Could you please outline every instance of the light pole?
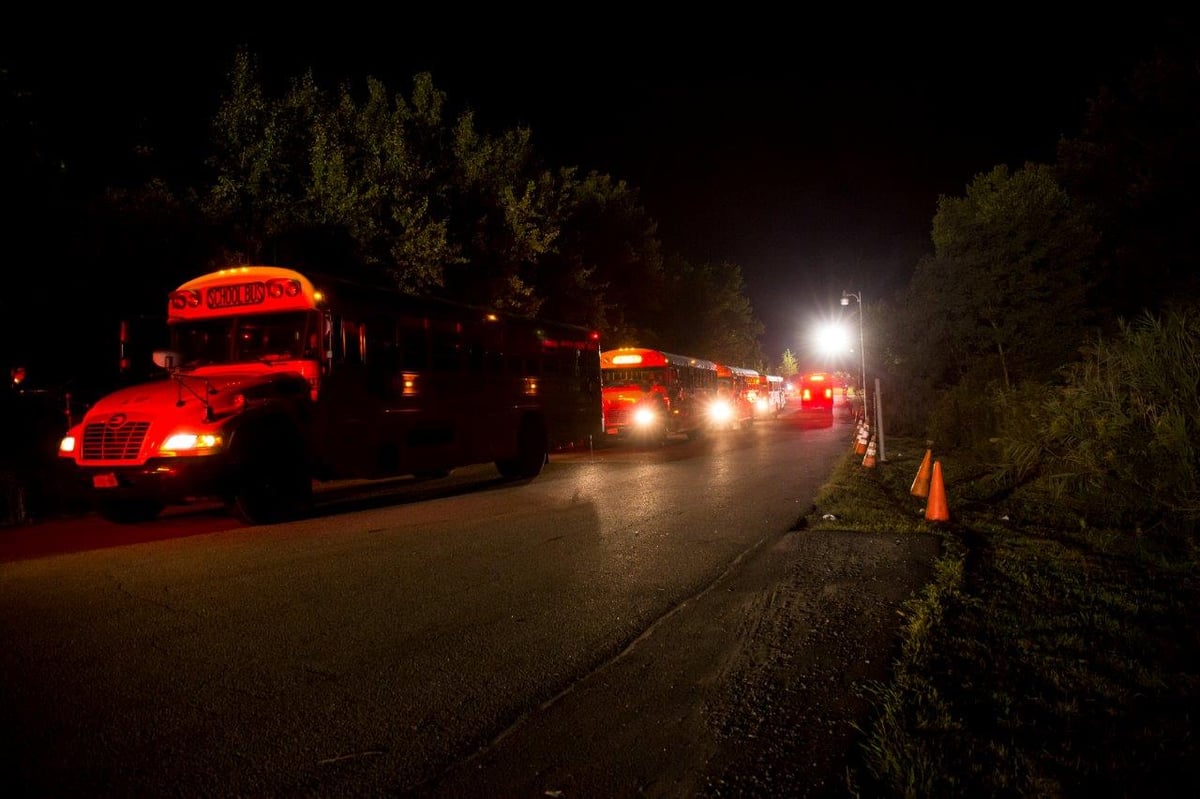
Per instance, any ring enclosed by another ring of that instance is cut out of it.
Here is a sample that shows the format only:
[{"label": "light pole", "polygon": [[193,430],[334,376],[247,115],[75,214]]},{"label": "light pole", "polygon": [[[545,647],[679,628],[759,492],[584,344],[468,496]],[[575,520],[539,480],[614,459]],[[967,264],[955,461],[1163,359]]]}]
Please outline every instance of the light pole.
[{"label": "light pole", "polygon": [[864,313],[861,291],[857,293],[848,292],[844,290],[841,299],[841,306],[848,306],[852,297],[858,305],[858,310],[860,334],[861,384],[863,396],[863,413],[866,418],[870,418],[867,402],[867,384],[865,364],[865,351],[863,317]]}]

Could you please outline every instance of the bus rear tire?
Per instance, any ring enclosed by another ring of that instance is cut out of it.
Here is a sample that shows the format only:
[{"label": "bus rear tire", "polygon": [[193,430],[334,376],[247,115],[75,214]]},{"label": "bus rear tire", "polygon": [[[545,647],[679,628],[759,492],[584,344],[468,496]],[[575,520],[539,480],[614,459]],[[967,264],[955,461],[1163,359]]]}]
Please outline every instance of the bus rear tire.
[{"label": "bus rear tire", "polygon": [[518,436],[518,454],[513,458],[497,460],[495,464],[501,475],[507,479],[531,479],[537,476],[548,459],[548,437],[543,422],[535,417],[526,417],[522,420]]},{"label": "bus rear tire", "polygon": [[149,521],[157,517],[164,507],[162,503],[150,500],[106,500],[98,503],[97,511],[101,517],[111,522],[122,524],[134,524]]}]

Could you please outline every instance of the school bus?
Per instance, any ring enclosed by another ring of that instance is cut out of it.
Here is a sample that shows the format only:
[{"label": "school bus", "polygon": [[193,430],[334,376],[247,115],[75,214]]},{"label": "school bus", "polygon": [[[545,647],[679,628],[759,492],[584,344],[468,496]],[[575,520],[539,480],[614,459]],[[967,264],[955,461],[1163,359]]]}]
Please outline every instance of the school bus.
[{"label": "school bus", "polygon": [[716,427],[748,429],[755,418],[755,406],[752,399],[760,373],[755,370],[717,363],[718,389],[717,399],[712,408],[713,423]]},{"label": "school bus", "polygon": [[611,441],[639,441],[645,443],[663,443],[668,436],[680,434],[690,438],[702,437],[711,423],[710,408],[717,391],[716,364],[708,360],[646,348],[625,347],[601,352],[605,437]]},{"label": "school bus", "polygon": [[756,372],[746,378],[746,397],[751,404],[756,419],[777,419],[786,405],[786,397],[781,376],[765,374]]},{"label": "school bus", "polygon": [[77,475],[102,516],[129,524],[153,518],[167,505],[207,496],[221,497],[233,514],[255,525],[293,518],[310,506],[315,480],[445,474],[455,467],[492,461],[505,479],[529,479],[538,475],[554,449],[584,442],[603,432],[598,334],[584,328],[542,320],[516,318],[328,275],[306,274],[283,267],[256,265],[226,269],[196,277],[169,293],[167,307],[170,348],[153,353],[162,377],[113,392],[94,403],[60,443],[59,454]]},{"label": "school bus", "polygon": [[786,407],[787,403],[787,394],[785,381],[783,377],[778,375],[767,375],[766,378],[768,386],[768,405],[770,413],[774,417],[778,417]]}]

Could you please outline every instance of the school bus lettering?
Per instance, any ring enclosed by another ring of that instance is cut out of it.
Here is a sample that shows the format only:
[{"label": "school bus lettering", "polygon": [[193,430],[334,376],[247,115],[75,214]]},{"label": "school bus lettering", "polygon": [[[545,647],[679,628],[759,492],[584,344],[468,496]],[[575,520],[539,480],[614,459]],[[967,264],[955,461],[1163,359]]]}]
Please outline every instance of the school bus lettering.
[{"label": "school bus lettering", "polygon": [[211,309],[217,309],[241,306],[262,304],[266,298],[267,293],[265,284],[261,282],[257,282],[211,288],[206,293],[206,305]]}]

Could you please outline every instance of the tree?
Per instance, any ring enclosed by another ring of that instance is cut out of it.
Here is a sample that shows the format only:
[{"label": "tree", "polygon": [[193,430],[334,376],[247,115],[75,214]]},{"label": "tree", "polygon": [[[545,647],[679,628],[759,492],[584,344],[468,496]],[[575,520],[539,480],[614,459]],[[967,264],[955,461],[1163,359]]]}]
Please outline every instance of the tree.
[{"label": "tree", "polygon": [[562,208],[559,236],[547,254],[539,260],[538,284],[546,298],[545,315],[598,329],[606,342],[644,345],[656,338],[661,325],[660,304],[666,281],[656,223],[647,215],[636,190],[623,181],[593,171],[580,179],[572,168],[561,171]]},{"label": "tree", "polygon": [[669,277],[665,297],[670,298],[663,310],[663,337],[683,353],[748,368],[764,361],[758,340],[764,329],[745,294],[741,268],[730,262],[691,264],[676,256],[666,271]]},{"label": "tree", "polygon": [[796,358],[789,348],[782,353],[779,368],[779,375],[785,379],[789,379],[798,373],[799,369],[798,363]]},{"label": "tree", "polygon": [[[334,100],[314,84],[311,73],[293,81],[284,97],[268,98],[260,82],[255,59],[244,50],[237,55],[229,77],[230,86],[214,120],[214,181],[207,193],[206,211],[230,231],[230,247],[225,259],[288,261],[318,260],[322,256],[343,268],[351,262],[386,273],[401,289],[424,290],[442,284],[444,264],[455,257],[443,220],[433,216],[424,189],[434,169],[416,154],[410,142],[421,128],[440,123],[440,99],[428,81],[418,78],[411,107],[400,98],[393,104],[380,82],[368,80],[367,100],[359,106],[345,86]],[[341,242],[342,252],[330,252],[330,242]]]},{"label": "tree", "polygon": [[1087,334],[1085,278],[1097,240],[1082,211],[1055,182],[1049,166],[1029,164],[1013,174],[1003,165],[973,179],[964,198],[941,197],[933,224],[934,255],[920,262],[910,287],[908,307],[921,315],[921,329],[932,348],[927,354],[931,376],[943,381],[970,372],[994,379],[1007,388],[1019,379],[1043,379],[1072,358]]},{"label": "tree", "polygon": [[205,193],[208,215],[228,231],[232,245],[224,258],[360,271],[409,291],[439,294],[458,301],[595,327],[609,343],[681,348],[742,365],[762,363],[757,337],[763,332],[746,297],[740,269],[732,264],[681,265],[677,270],[665,270],[656,225],[630,185],[594,171],[581,177],[574,168],[549,169],[535,155],[530,130],[519,127],[493,136],[479,130],[469,109],[454,116],[428,73],[415,75],[410,97],[391,96],[381,82],[369,78],[365,99],[358,99],[348,85],[331,94],[316,85],[310,73],[292,81],[284,95],[269,97],[260,80],[255,59],[243,50],[235,59],[227,92],[215,119],[214,181]]}]

